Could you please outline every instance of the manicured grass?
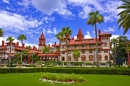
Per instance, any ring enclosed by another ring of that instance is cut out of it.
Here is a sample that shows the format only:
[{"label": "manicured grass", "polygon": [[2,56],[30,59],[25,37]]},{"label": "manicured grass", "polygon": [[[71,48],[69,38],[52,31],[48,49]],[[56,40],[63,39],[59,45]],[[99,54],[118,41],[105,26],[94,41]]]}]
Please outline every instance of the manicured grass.
[{"label": "manicured grass", "polygon": [[87,82],[80,84],[61,84],[63,85],[59,84],[52,84],[46,83],[39,81],[39,78],[41,78],[43,74],[44,73],[18,73],[14,74],[0,74],[0,86],[129,86],[130,84],[129,85],[130,80],[130,76],[126,75],[98,75],[90,74],[92,75],[88,74],[76,74],[76,76],[80,76],[83,77],[87,80]]}]

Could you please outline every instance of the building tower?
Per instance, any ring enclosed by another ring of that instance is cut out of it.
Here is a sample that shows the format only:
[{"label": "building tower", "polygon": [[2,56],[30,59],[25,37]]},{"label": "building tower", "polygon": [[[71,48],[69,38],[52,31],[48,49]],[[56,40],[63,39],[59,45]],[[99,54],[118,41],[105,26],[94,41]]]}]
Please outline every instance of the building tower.
[{"label": "building tower", "polygon": [[45,40],[43,32],[42,33],[39,39],[39,50],[42,51],[42,50],[46,45],[45,44]]},{"label": "building tower", "polygon": [[79,30],[77,36],[77,40],[82,41],[84,39],[83,36],[82,31],[79,27]]}]

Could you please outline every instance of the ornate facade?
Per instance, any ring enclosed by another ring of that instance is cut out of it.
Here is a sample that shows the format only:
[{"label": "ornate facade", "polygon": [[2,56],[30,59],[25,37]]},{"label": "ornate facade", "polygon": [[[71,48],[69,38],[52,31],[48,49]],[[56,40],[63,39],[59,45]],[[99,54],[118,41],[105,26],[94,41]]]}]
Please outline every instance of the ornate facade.
[{"label": "ornate facade", "polygon": [[[71,62],[77,62],[78,59],[78,62],[96,62],[95,53],[96,43],[96,39],[94,38],[89,39],[85,39],[81,29],[79,29],[78,32],[77,37],[76,39],[68,37],[68,61]],[[101,33],[100,29],[99,31],[98,29],[98,54],[99,62],[104,63],[109,62],[111,60],[110,57],[110,49],[111,51],[110,40],[111,34],[109,33]],[[19,46],[19,42],[16,43],[12,42],[11,45],[11,56],[15,56],[13,55],[17,52],[20,52],[27,49],[29,50],[28,54],[30,54],[38,52],[38,55],[41,60],[45,60],[46,58],[46,54],[42,53],[42,47],[43,49],[45,45],[46,47],[46,39],[44,38],[44,34],[42,33],[39,39],[39,44],[38,42],[39,47],[37,49],[34,45],[32,49],[28,49],[23,43],[22,46]],[[48,45],[48,47],[53,51],[50,53],[48,53],[47,58],[49,60],[53,60],[65,62],[67,61],[66,54],[66,44],[65,40],[62,40],[61,42],[61,46],[55,42],[52,46]],[[2,45],[0,47],[0,58],[1,60],[6,59],[8,59],[9,55],[9,53],[10,47],[8,42],[6,43],[5,44],[3,40],[2,42]],[[72,52],[77,49],[80,50],[80,54],[81,54],[79,58],[74,58]],[[27,56],[28,63],[30,63],[30,58],[31,57]]]}]

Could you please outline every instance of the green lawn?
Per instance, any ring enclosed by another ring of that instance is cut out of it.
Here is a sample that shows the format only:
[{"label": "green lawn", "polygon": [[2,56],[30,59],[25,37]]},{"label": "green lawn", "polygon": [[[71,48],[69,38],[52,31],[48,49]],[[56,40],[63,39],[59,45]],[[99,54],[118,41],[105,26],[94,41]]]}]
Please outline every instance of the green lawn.
[{"label": "green lawn", "polygon": [[[0,74],[0,86],[62,86],[60,85],[62,84],[52,84],[46,83],[39,81],[39,78],[41,78],[43,73],[19,73],[15,74]],[[62,85],[63,86],[130,86],[129,81],[130,83],[130,76],[126,75],[127,76],[123,75],[95,75],[91,74],[93,75],[83,74],[76,74],[77,76],[81,76],[85,78],[87,81],[86,83],[78,84],[73,84],[69,85],[69,84]]]}]

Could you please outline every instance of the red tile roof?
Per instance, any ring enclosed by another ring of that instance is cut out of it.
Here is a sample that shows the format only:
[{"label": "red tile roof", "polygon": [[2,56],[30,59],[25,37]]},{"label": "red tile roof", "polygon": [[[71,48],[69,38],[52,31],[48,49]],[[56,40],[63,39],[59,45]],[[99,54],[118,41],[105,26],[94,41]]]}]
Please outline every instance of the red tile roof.
[{"label": "red tile roof", "polygon": [[[95,44],[96,43],[96,39],[83,39],[83,41],[76,41],[77,39],[76,40],[72,40],[67,44],[70,45],[75,45],[79,44],[77,45],[84,44]],[[101,43],[103,42],[99,42],[97,43]]]},{"label": "red tile roof", "polygon": [[6,46],[0,46],[0,49],[6,49]]},{"label": "red tile roof", "polygon": [[105,32],[98,35],[111,35],[109,36],[113,35],[107,32]]},{"label": "red tile roof", "polygon": [[[47,54],[47,56],[60,56],[60,54]],[[38,54],[38,56],[46,56],[46,54]]]},{"label": "red tile roof", "polygon": [[31,54],[29,53],[37,53],[38,52],[39,54],[39,51],[33,50],[31,50],[27,53]]}]

